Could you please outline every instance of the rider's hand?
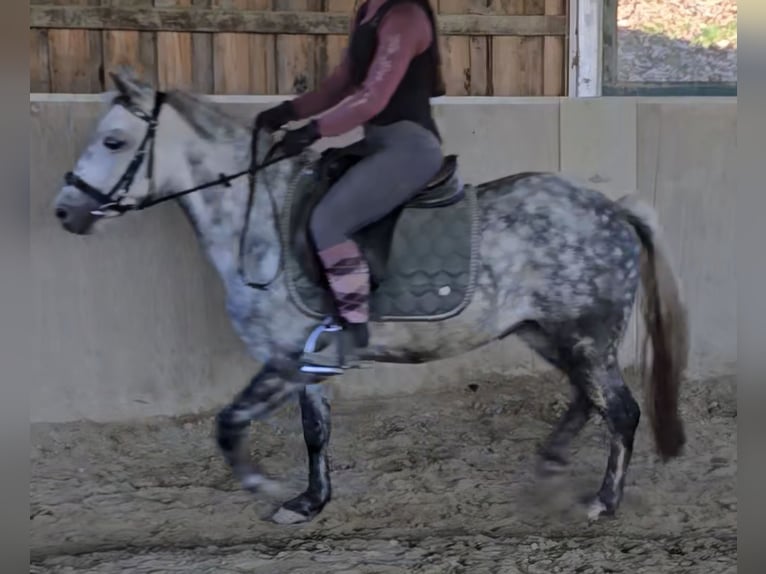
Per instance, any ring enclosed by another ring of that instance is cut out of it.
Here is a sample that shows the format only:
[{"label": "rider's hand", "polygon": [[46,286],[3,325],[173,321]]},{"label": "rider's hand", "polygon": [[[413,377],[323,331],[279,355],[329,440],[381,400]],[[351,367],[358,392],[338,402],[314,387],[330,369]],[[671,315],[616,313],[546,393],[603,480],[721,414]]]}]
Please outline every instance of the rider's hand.
[{"label": "rider's hand", "polygon": [[281,141],[281,146],[286,156],[292,156],[301,153],[304,149],[312,144],[321,137],[318,128],[318,124],[316,120],[312,120],[305,125],[294,130],[287,131]]},{"label": "rider's hand", "polygon": [[295,119],[294,111],[290,100],[287,100],[275,106],[261,112],[256,116],[254,128],[258,129],[265,128],[270,131],[275,131],[280,128],[285,124]]}]

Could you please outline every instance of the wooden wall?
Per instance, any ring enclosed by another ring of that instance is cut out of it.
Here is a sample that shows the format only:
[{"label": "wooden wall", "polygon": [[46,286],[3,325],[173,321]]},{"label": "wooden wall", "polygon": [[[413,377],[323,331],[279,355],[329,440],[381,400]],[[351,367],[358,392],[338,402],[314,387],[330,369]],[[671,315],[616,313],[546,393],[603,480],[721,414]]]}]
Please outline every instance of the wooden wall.
[{"label": "wooden wall", "polygon": [[[226,94],[296,94],[312,88],[338,62],[347,41],[348,19],[361,0],[30,0],[30,92],[91,93],[110,88],[107,72],[122,64],[132,65],[161,87],[178,86],[205,93]],[[449,95],[546,96],[566,95],[567,0],[430,0],[439,15],[443,69]]]}]

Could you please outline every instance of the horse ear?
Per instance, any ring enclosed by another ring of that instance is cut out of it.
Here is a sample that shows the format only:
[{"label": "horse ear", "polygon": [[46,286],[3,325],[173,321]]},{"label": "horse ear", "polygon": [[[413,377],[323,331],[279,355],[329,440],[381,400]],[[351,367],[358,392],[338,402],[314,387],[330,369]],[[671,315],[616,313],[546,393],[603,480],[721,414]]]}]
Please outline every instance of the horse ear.
[{"label": "horse ear", "polygon": [[133,101],[140,101],[147,96],[152,88],[140,80],[136,75],[132,69],[123,67],[114,72],[110,72],[109,74],[116,88],[121,95]]}]

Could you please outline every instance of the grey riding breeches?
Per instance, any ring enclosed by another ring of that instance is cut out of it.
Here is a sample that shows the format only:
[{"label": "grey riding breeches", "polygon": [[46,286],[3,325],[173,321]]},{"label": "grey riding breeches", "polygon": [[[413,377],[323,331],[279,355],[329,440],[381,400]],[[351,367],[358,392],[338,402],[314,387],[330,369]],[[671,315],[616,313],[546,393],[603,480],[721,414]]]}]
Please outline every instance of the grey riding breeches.
[{"label": "grey riding breeches", "polygon": [[382,218],[411,198],[425,186],[441,167],[443,158],[440,141],[432,132],[413,122],[402,121],[384,126],[365,125],[365,138],[375,150],[349,169],[333,186],[314,208],[310,223],[310,229],[317,249],[322,250],[348,240],[353,233]]}]

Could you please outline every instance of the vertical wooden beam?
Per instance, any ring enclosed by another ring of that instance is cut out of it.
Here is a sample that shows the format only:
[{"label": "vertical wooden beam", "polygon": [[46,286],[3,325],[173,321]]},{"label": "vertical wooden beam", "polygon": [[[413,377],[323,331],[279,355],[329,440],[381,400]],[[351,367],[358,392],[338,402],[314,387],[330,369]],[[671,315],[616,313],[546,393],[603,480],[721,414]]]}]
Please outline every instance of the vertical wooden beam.
[{"label": "vertical wooden beam", "polygon": [[596,97],[601,95],[602,59],[601,47],[602,43],[602,18],[603,0],[570,0],[571,4],[570,29],[569,74],[569,95],[576,97]]}]

